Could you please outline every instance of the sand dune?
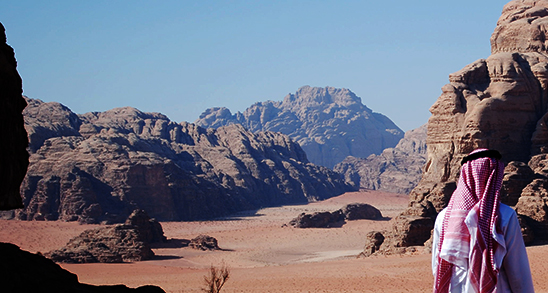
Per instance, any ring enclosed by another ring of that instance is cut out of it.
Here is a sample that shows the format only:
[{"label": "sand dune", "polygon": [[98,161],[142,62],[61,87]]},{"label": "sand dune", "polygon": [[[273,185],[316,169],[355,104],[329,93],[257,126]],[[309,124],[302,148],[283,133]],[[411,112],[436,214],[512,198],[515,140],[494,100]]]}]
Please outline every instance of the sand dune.
[{"label": "sand dune", "polygon": [[[211,265],[218,266],[225,262],[231,269],[231,277],[222,292],[431,292],[432,279],[429,254],[422,254],[399,256],[378,256],[357,259],[356,255],[362,250],[366,234],[370,231],[387,229],[391,226],[389,220],[377,221],[367,220],[351,221],[339,228],[319,229],[297,229],[283,225],[302,212],[333,211],[351,202],[365,202],[378,207],[386,218],[393,218],[407,206],[407,196],[378,192],[354,192],[324,201],[307,204],[269,208],[242,213],[222,220],[197,222],[162,222],[166,237],[176,240],[154,249],[157,256],[155,260],[125,264],[62,264],[64,268],[78,275],[81,282],[93,284],[125,284],[131,287],[152,284],[160,286],[168,292],[199,292],[203,285],[203,277]],[[82,231],[95,226],[58,222],[40,222],[0,221],[0,241],[13,243],[32,252],[43,252],[58,248]],[[548,292],[548,281],[543,277],[548,271],[548,246],[537,246],[528,248],[536,288],[537,292]],[[186,247],[177,247],[178,240],[191,239],[201,234],[206,234],[217,238],[222,251],[199,251]]]}]

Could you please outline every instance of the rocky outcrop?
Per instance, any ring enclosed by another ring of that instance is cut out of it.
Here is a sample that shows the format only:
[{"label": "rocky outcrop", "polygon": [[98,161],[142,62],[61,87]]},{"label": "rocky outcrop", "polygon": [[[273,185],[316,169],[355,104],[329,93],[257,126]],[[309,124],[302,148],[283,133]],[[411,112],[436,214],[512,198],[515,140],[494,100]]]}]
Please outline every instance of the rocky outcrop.
[{"label": "rocky outcrop", "polygon": [[0,243],[0,266],[2,285],[2,292],[52,292],[99,293],[129,293],[134,292],[147,293],[155,293],[166,292],[159,287],[148,285],[133,289],[123,285],[97,286],[80,283],[77,276],[63,269],[52,261],[39,254],[35,254],[21,250],[15,245],[7,243]]},{"label": "rocky outcrop", "polygon": [[129,107],[78,115],[59,103],[28,99],[28,106],[25,110],[25,126],[29,134],[31,156],[27,175],[21,187],[25,208],[12,215],[21,220],[59,220],[89,223],[106,223],[123,222],[134,209],[142,209],[157,220],[188,220],[214,218],[238,211],[274,205],[325,199],[349,190],[340,175],[326,168],[309,163],[303,150],[287,136],[270,132],[251,133],[239,125],[231,125],[217,129],[205,129],[186,122],[176,124],[160,113],[145,113]]},{"label": "rocky outcrop", "polygon": [[22,111],[26,107],[26,103],[22,96],[22,80],[16,69],[17,65],[13,48],[8,45],[4,27],[0,22],[0,116],[2,119],[0,130],[0,136],[2,139],[0,146],[0,167],[0,210],[9,210],[23,207],[22,199],[19,192],[21,183],[25,175],[29,161],[29,156],[26,149],[28,145],[27,134],[24,128]]},{"label": "rocky outcrop", "polygon": [[378,209],[371,205],[364,203],[351,203],[353,204],[348,204],[341,209],[343,215],[345,220],[351,220],[372,219],[382,219],[382,213]]},{"label": "rocky outcrop", "polygon": [[311,214],[302,213],[297,217],[291,220],[288,224],[296,228],[326,228],[335,227],[344,222],[344,216],[341,211],[342,210],[338,210],[334,212],[315,212]]},{"label": "rocky outcrop", "polygon": [[195,249],[200,250],[206,251],[207,250],[220,250],[217,239],[208,235],[200,235],[190,240],[188,246]]},{"label": "rocky outcrop", "polygon": [[240,124],[252,132],[269,131],[278,132],[288,135],[301,146],[312,163],[331,168],[348,156],[364,158],[372,154],[379,154],[386,148],[394,147],[403,136],[403,132],[388,118],[382,114],[376,113],[362,104],[361,99],[349,90],[329,87],[322,88],[305,86],[299,89],[295,94],[289,94],[280,102],[267,101],[254,104],[242,113],[238,112],[234,115],[226,108],[212,108],[205,111],[195,123],[199,126],[217,128],[221,126],[232,124]]},{"label": "rocky outcrop", "polygon": [[163,234],[163,230],[160,223],[152,219],[142,210],[135,210],[126,221],[125,224],[103,227],[84,231],[78,236],[70,240],[63,248],[46,253],[45,256],[57,262],[72,263],[94,263],[98,262],[107,263],[115,263],[139,261],[151,259],[154,257],[154,253],[151,249],[150,244],[157,242],[165,242],[166,238]]},{"label": "rocky outcrop", "polygon": [[548,27],[548,1],[519,0],[509,2],[504,8],[491,39],[492,54],[486,59],[480,59],[449,76],[450,83],[442,88],[442,94],[430,109],[432,115],[428,122],[428,154],[423,176],[418,186],[411,192],[409,208],[402,215],[400,226],[411,225],[408,230],[421,231],[422,237],[403,230],[394,229],[397,245],[414,245],[427,238],[438,212],[446,206],[457,182],[461,159],[472,150],[482,147],[496,149],[501,152],[506,164],[502,200],[515,206],[516,210],[533,230],[536,238],[547,239],[548,217],[543,216],[548,209],[546,202],[548,195],[548,173],[545,168],[548,164],[548,59],[546,43]]},{"label": "rocky outcrop", "polygon": [[315,212],[311,214],[302,213],[297,217],[293,219],[289,222],[289,225],[298,228],[327,228],[340,226],[345,223],[345,220],[353,220],[370,219],[374,220],[383,218],[381,212],[373,206],[365,203],[352,203],[346,205],[341,209],[331,212]]},{"label": "rocky outcrop", "polygon": [[427,129],[426,124],[419,128],[412,130],[406,132],[404,138],[393,148],[384,149],[380,155],[371,155],[366,158],[347,157],[346,159],[334,167],[334,171],[344,174],[345,180],[348,184],[361,188],[375,190],[380,190],[395,193],[408,194],[420,181],[422,173],[422,169],[426,161],[426,141]]}]

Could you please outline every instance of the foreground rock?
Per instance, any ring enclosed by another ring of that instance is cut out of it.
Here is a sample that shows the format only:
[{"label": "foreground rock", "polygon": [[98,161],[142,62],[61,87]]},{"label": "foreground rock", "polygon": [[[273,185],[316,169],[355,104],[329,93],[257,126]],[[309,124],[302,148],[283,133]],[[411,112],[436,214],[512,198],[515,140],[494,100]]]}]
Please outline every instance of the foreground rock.
[{"label": "foreground rock", "polygon": [[59,220],[89,223],[108,223],[123,222],[133,209],[144,209],[151,217],[161,220],[189,220],[213,218],[244,210],[249,210],[261,207],[325,199],[350,190],[340,175],[326,168],[311,164],[298,144],[285,135],[269,132],[251,133],[239,125],[231,125],[217,129],[205,129],[189,123],[174,123],[162,114],[141,112],[133,108],[119,108],[100,113],[75,114],[59,103],[44,103],[38,100],[27,99],[29,106],[24,110],[26,127],[29,134],[31,157],[27,175],[21,187],[25,208],[10,216],[25,220]]},{"label": "foreground rock", "polygon": [[548,196],[548,121],[548,50],[544,41],[547,37],[548,1],[510,1],[504,8],[491,39],[492,54],[486,59],[480,59],[449,76],[450,83],[442,88],[443,93],[430,109],[432,115],[428,122],[428,157],[423,176],[418,186],[411,192],[409,208],[404,212],[393,230],[395,247],[407,245],[420,245],[428,238],[438,212],[446,206],[458,180],[461,159],[470,152],[480,147],[500,150],[506,165],[502,194],[502,201],[515,206],[516,210],[524,219],[523,223],[533,230],[527,232],[529,242],[532,235],[539,240],[548,240],[547,200]]},{"label": "foreground rock", "polygon": [[141,293],[155,293],[166,292],[159,287],[147,285],[134,289],[122,285],[97,286],[80,283],[77,276],[63,269],[52,261],[39,254],[34,254],[22,250],[15,245],[7,243],[0,243],[0,266],[2,273],[0,277],[2,292],[60,292],[91,293],[97,292],[112,293],[140,292]]},{"label": "foreground rock", "polygon": [[402,137],[404,133],[390,119],[383,115],[375,112],[363,105],[361,99],[349,90],[329,87],[323,88],[303,86],[294,94],[289,94],[280,102],[269,101],[256,103],[241,113],[232,114],[227,108],[212,108],[205,111],[195,123],[200,126],[216,128],[231,124],[240,124],[252,132],[269,131],[278,132],[288,135],[302,147],[311,162],[331,168],[348,156],[361,157],[365,158],[372,154],[379,154],[386,148],[394,147]]},{"label": "foreground rock", "polygon": [[220,250],[217,239],[213,237],[206,235],[199,235],[191,240],[188,246],[195,249],[207,251],[205,250]]},{"label": "foreground rock", "polygon": [[393,148],[384,149],[380,155],[371,155],[366,158],[347,157],[346,159],[334,167],[334,171],[344,174],[345,180],[348,184],[361,188],[373,190],[380,190],[394,193],[407,194],[419,183],[422,175],[422,169],[426,161],[426,141],[427,129],[426,124],[419,128],[406,132],[404,138]]},{"label": "foreground rock", "polygon": [[125,224],[99,228],[85,231],[78,236],[70,240],[64,248],[46,253],[45,256],[57,262],[70,263],[116,263],[148,260],[153,258],[154,254],[149,245],[155,242],[165,242],[166,240],[160,224],[154,220],[152,220],[141,210],[135,210],[127,220]]},{"label": "foreground rock", "polygon": [[26,107],[26,103],[22,96],[22,80],[16,69],[17,65],[14,50],[7,43],[7,39],[4,27],[0,22],[0,116],[2,119],[0,130],[0,136],[3,140],[0,144],[0,187],[0,210],[9,210],[23,207],[22,199],[19,192],[19,189],[24,177],[29,163],[27,149],[28,143],[27,134],[23,126],[24,125],[22,111]]},{"label": "foreground rock", "polygon": [[302,213],[297,217],[291,220],[288,224],[296,228],[324,228],[337,227],[344,224],[345,220],[375,219],[382,219],[382,214],[378,209],[368,204],[362,203],[352,203],[354,204],[349,204],[340,209],[333,212],[315,212],[311,214]]}]

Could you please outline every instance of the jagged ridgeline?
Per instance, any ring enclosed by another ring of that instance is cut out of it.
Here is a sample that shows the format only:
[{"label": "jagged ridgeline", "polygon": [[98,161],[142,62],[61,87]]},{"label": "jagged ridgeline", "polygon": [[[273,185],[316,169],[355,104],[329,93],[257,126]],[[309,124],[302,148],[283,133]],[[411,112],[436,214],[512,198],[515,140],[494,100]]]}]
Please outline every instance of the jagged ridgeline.
[{"label": "jagged ridgeline", "polygon": [[299,89],[295,94],[289,94],[280,102],[267,101],[257,103],[246,109],[243,113],[239,112],[233,115],[228,108],[212,108],[205,111],[195,123],[200,126],[215,128],[232,124],[240,124],[252,132],[267,131],[279,132],[288,135],[301,146],[312,163],[332,168],[349,156],[365,158],[372,154],[380,154],[384,149],[395,147],[403,136],[404,132],[387,117],[370,109],[361,103],[361,99],[348,89],[339,89],[331,87],[324,88],[305,86]]},{"label": "jagged ridgeline", "polygon": [[29,135],[30,166],[21,188],[25,208],[4,216],[27,220],[54,220],[77,221],[89,223],[122,221],[137,207],[159,220],[191,220],[212,218],[239,211],[275,205],[319,200],[338,195],[350,190],[340,175],[326,168],[310,163],[301,147],[285,135],[268,131],[254,133],[246,130],[240,125],[231,125],[215,129],[206,129],[190,123],[175,123],[160,113],[147,113],[128,107],[78,115],[59,103],[27,99],[28,105],[24,112],[26,129]]}]

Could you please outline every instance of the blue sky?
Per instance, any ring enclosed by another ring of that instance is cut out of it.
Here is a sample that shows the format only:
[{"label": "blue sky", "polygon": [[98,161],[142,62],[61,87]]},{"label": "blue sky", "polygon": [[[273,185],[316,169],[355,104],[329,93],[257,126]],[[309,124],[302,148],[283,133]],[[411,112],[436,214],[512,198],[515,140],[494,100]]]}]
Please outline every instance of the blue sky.
[{"label": "blue sky", "polygon": [[374,111],[385,114],[404,130],[414,129],[427,122],[430,115],[428,110],[441,93],[441,87],[448,82],[448,75],[476,60],[490,56],[490,38],[503,7],[508,1],[483,0],[439,1],[404,1],[396,0],[374,1],[227,1],[101,1],[33,1],[20,0],[2,4],[0,20],[5,26],[9,44],[15,49],[19,72],[23,79],[24,94],[32,98],[61,102],[77,113],[106,110],[117,107],[131,106],[147,112],[162,112],[177,122],[194,122],[206,108],[221,106],[229,108],[232,112],[243,111],[255,102],[269,100],[279,101],[302,86],[348,88],[362,98],[362,102]]}]

